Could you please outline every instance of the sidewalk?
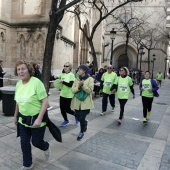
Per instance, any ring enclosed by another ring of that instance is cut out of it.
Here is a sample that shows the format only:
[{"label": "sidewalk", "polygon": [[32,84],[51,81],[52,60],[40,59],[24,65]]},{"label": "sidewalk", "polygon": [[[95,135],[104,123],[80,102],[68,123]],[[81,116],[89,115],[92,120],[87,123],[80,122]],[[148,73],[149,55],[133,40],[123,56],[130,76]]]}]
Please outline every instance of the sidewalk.
[{"label": "sidewalk", "polygon": [[[32,149],[34,166],[33,170],[128,170],[132,169],[139,170],[170,170],[170,80],[166,79],[159,91],[160,97],[154,99],[152,112],[149,123],[146,125],[143,124],[142,109],[142,105],[137,84],[135,87],[136,96],[135,100],[131,98],[126,105],[125,110],[125,114],[123,122],[121,126],[118,126],[117,121],[119,113],[119,106],[116,98],[116,105],[115,112],[112,114],[110,105],[108,105],[108,113],[104,116],[100,116],[101,108],[101,102],[102,98],[94,98],[95,107],[88,116],[89,124],[88,129],[82,141],[77,141],[77,136],[79,132],[79,125],[75,125],[75,120],[73,116],[68,115],[71,124],[66,127],[60,128],[62,132],[63,143],[59,143],[54,140],[50,133],[46,129],[45,139],[50,142],[52,153],[51,159],[49,161],[45,161],[45,157],[43,152],[35,148]],[[13,117],[6,117],[2,115],[2,102],[0,102],[0,170],[18,170],[22,165],[22,155],[20,147],[20,139],[16,137],[16,129],[13,123]],[[50,104],[54,108],[49,111],[49,116],[54,123],[59,126],[63,120],[60,113],[59,104],[59,92],[54,89],[51,89],[51,94],[49,98]]]}]

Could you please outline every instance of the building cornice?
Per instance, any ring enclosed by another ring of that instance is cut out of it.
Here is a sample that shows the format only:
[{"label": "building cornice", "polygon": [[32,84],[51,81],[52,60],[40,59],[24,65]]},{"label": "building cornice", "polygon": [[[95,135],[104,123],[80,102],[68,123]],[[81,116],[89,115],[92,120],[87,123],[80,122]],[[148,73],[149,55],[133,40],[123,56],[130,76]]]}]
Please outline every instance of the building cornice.
[{"label": "building cornice", "polygon": [[[2,20],[0,20],[0,25],[3,25],[10,28],[40,28],[45,27],[47,28],[49,24],[49,22],[44,22],[46,21],[42,22],[29,22],[25,23],[27,22],[10,23],[6,21]],[[61,37],[60,39],[65,42],[69,44],[75,48],[76,44],[72,41],[66,37],[65,36],[61,36]],[[61,31],[62,32],[63,27],[59,25],[57,29]]]},{"label": "building cornice", "polygon": [[72,41],[66,37],[65,36],[61,36],[61,38],[60,39],[66,43],[67,43],[71,45],[75,48],[76,46],[76,44]]}]

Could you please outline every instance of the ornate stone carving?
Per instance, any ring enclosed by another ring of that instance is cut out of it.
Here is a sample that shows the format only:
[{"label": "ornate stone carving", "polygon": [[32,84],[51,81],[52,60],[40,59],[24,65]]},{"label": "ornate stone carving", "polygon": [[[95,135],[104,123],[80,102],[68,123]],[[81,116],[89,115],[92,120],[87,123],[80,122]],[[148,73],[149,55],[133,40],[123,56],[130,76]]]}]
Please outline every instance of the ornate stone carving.
[{"label": "ornate stone carving", "polygon": [[5,54],[6,50],[6,43],[5,39],[6,41],[5,36],[5,32],[4,31],[0,31],[0,58],[3,58],[1,59],[5,61],[6,59],[6,52]]}]

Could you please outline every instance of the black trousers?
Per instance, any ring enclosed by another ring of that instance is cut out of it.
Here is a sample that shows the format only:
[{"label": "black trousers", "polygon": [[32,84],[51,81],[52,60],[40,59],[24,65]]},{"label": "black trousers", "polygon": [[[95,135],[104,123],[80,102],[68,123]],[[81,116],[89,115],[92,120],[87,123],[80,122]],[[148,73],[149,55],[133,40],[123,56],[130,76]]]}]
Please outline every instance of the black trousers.
[{"label": "black trousers", "polygon": [[75,112],[73,110],[72,111],[70,107],[72,98],[65,98],[61,96],[60,97],[60,107],[61,113],[65,121],[66,121],[68,120],[67,116],[67,112],[68,113],[75,116]]},{"label": "black trousers", "polygon": [[153,98],[150,98],[142,96],[143,110],[143,117],[146,118],[147,116],[147,112],[150,112],[152,108],[152,106]]},{"label": "black trousers", "polygon": [[115,94],[111,94],[111,95],[104,93],[103,92],[102,105],[102,110],[103,112],[107,111],[108,98],[109,96],[110,105],[113,107],[115,107]]},{"label": "black trousers", "polygon": [[23,166],[28,167],[32,165],[32,158],[31,147],[30,140],[32,140],[32,145],[44,151],[46,151],[49,147],[49,143],[44,141],[44,135],[46,127],[46,126],[38,128],[32,128],[26,127],[20,124],[19,123],[20,133],[21,143],[21,147],[23,155]]},{"label": "black trousers", "polygon": [[124,108],[126,103],[128,99],[117,99],[119,100],[120,108],[120,114],[119,119],[122,119],[124,114]]},{"label": "black trousers", "polygon": [[83,133],[84,133],[84,131],[86,124],[86,118],[87,114],[91,113],[90,112],[90,109],[86,110],[75,110],[75,113],[77,118],[80,123],[80,132]]}]

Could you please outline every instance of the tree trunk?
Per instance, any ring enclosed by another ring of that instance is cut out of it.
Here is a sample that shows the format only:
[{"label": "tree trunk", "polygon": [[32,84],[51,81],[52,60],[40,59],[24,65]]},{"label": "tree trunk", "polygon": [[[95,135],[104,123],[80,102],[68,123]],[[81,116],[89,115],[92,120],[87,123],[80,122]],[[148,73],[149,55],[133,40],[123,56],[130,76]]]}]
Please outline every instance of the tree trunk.
[{"label": "tree trunk", "polygon": [[93,59],[95,71],[98,71],[98,67],[97,58],[94,46],[92,39],[89,39],[89,43],[91,50],[91,52]]},{"label": "tree trunk", "polygon": [[129,37],[129,33],[126,33],[126,38],[125,51],[125,55],[128,59],[128,49]]},{"label": "tree trunk", "polygon": [[138,69],[139,56],[139,49],[137,47],[137,52],[138,50],[137,55],[137,59],[136,68]]},{"label": "tree trunk", "polygon": [[57,28],[64,15],[64,11],[58,12],[58,11],[66,5],[66,0],[62,0],[60,3],[59,8],[56,8],[58,3],[58,1],[54,0],[52,0],[51,9],[50,21],[49,24],[48,31],[46,39],[45,51],[44,53],[43,64],[42,79],[42,83],[43,81],[47,94],[49,91],[49,87],[50,83],[49,83],[51,75],[51,64],[53,52],[54,44],[55,40],[55,36]]},{"label": "tree trunk", "polygon": [[148,49],[148,71],[150,71],[150,49]]},{"label": "tree trunk", "polygon": [[49,83],[51,75],[51,64],[53,52],[54,43],[55,39],[55,35],[56,31],[58,25],[56,24],[55,17],[54,17],[50,19],[46,41],[44,56],[43,63],[42,81],[43,82],[46,89],[47,94],[49,90]]}]

